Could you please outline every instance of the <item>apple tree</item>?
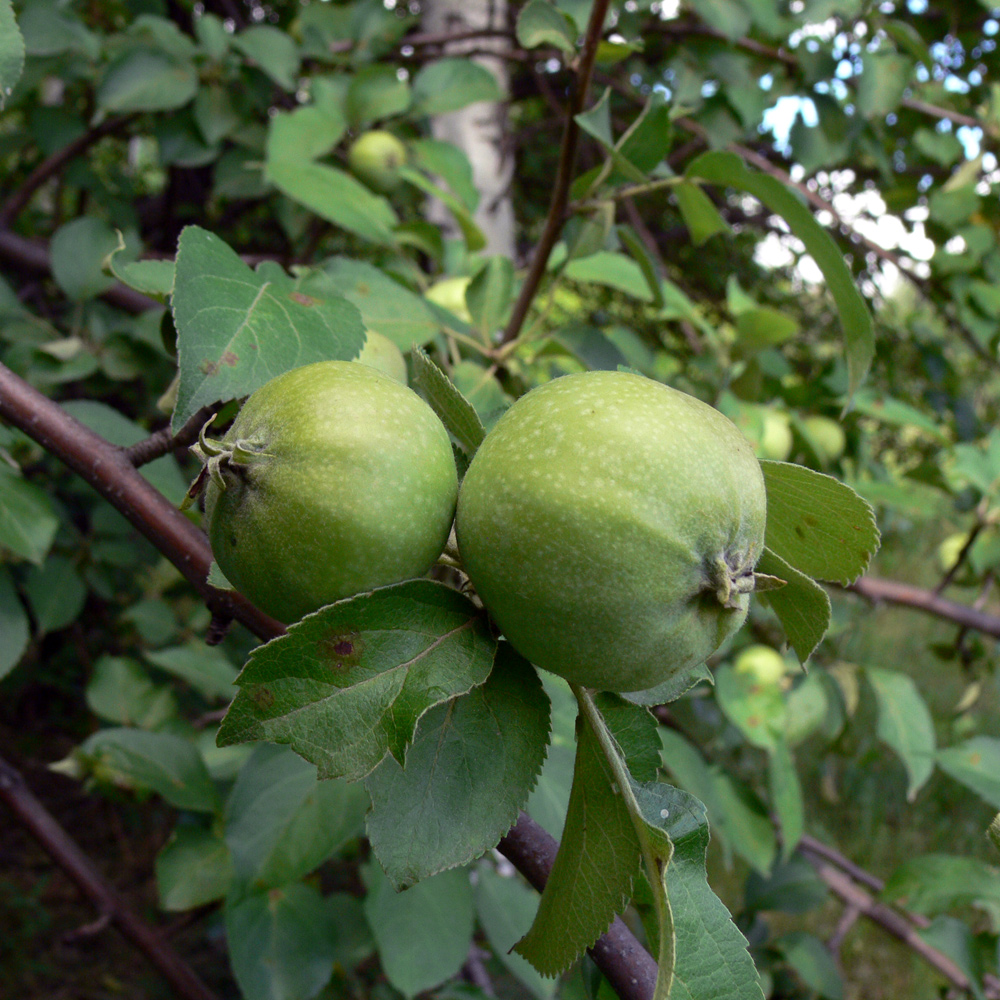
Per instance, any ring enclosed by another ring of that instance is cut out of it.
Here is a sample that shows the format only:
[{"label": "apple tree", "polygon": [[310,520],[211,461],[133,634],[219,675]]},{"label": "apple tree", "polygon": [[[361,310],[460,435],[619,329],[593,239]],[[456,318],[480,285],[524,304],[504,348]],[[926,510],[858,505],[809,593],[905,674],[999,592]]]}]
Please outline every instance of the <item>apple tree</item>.
[{"label": "apple tree", "polygon": [[[998,12],[985,3],[727,0],[534,0],[505,4],[380,0],[71,2],[0,0],[0,738],[0,800],[180,997],[535,997],[685,1000],[956,994],[999,997],[1000,693],[995,666],[1000,525],[1000,324]],[[156,802],[160,845],[152,865],[161,917],[143,917],[108,884],[24,779],[36,762],[125,813]],[[225,947],[200,969],[148,925],[170,913]],[[852,959],[876,934],[896,941],[892,977]],[[308,372],[334,372],[356,395],[314,394]],[[595,394],[556,413],[552,401],[584,385]]]}]

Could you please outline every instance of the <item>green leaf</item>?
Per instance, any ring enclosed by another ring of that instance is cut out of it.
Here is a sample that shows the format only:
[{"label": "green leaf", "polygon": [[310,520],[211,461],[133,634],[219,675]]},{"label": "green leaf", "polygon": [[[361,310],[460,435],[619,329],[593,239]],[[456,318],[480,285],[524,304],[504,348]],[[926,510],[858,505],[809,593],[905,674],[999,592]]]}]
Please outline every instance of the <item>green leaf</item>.
[{"label": "green leaf", "polygon": [[88,707],[103,720],[121,725],[149,729],[156,729],[177,713],[177,706],[172,694],[169,690],[152,682],[144,669],[136,661],[123,657],[101,656],[94,665],[92,676],[85,690],[85,697]]},{"label": "green leaf", "polygon": [[476,867],[475,903],[478,920],[495,955],[503,964],[537,1000],[550,1000],[556,993],[558,981],[541,975],[523,958],[511,949],[530,927],[538,906],[538,894],[516,875],[503,876],[485,860]]},{"label": "green leaf", "polygon": [[231,37],[230,44],[255,64],[276,83],[288,92],[294,92],[297,86],[300,63],[299,56],[294,40],[289,33],[269,25],[257,25],[249,28]]},{"label": "green leaf", "polygon": [[756,567],[757,572],[777,577],[787,583],[784,587],[758,595],[759,599],[771,606],[781,623],[787,638],[802,663],[806,662],[825,634],[831,620],[831,603],[826,591],[810,578],[796,569],[765,546],[764,552]]},{"label": "green leaf", "polygon": [[42,566],[32,566],[24,577],[24,591],[39,635],[55,632],[73,623],[79,616],[87,597],[87,588],[72,562],[64,556],[50,556]]},{"label": "green leaf", "polygon": [[225,841],[232,854],[234,875],[240,881],[243,891],[278,886],[306,875],[351,840],[361,835],[368,798],[362,787],[337,780],[318,782],[316,769],[287,748],[264,744],[256,748],[240,770],[225,807]]},{"label": "green leaf", "polygon": [[169,840],[156,856],[155,868],[160,908],[167,911],[182,911],[196,908],[224,898],[228,892],[233,876],[232,859],[227,845],[216,833],[199,826],[179,825],[174,830]]},{"label": "green leaf", "polygon": [[326,109],[321,110],[315,106],[305,106],[290,112],[278,112],[269,120],[266,150],[268,162],[312,160],[327,154],[335,147],[345,133],[347,125],[342,115],[332,114]]},{"label": "green leaf", "polygon": [[763,875],[769,872],[777,854],[777,843],[773,824],[768,812],[758,798],[743,784],[739,785],[719,767],[715,766],[710,769],[713,788],[711,797],[707,801],[716,801],[720,810],[720,821],[713,824],[716,831],[723,834],[727,843],[755,870]]},{"label": "green leaf", "polygon": [[438,583],[420,580],[388,587],[342,601],[320,610],[289,629],[287,634],[255,649],[237,681],[240,690],[219,730],[219,746],[264,739],[288,745],[319,768],[320,777],[360,778],[370,773],[389,751],[401,763],[419,718],[426,710],[483,683],[491,671],[496,649],[483,613],[462,595]]},{"label": "green leaf", "polygon": [[[747,942],[734,923],[727,909],[708,884],[706,870],[709,831],[705,808],[693,795],[662,783],[633,784],[633,789],[648,836],[659,844],[660,857],[669,857],[664,876],[664,887],[672,915],[674,961],[669,1000],[762,1000],[763,996],[755,967],[747,949]],[[661,940],[661,981],[663,976],[664,946]],[[665,995],[658,980],[657,1000]],[[672,854],[666,854],[666,844],[672,845]]]},{"label": "green leaf", "polygon": [[767,307],[755,307],[739,311],[736,320],[740,351],[745,354],[783,343],[798,333],[799,327],[797,321],[790,316]]},{"label": "green leaf", "polygon": [[412,87],[413,102],[411,112],[412,116],[433,116],[456,110],[481,101],[495,102],[503,99],[504,93],[491,72],[479,64],[468,59],[449,57],[426,64],[415,75]]},{"label": "green leaf", "polygon": [[911,802],[933,772],[935,755],[935,736],[933,720],[925,702],[911,677],[902,673],[876,668],[867,668],[866,674],[876,694],[878,706],[877,734],[902,760],[909,778],[907,797]]},{"label": "green leaf", "polygon": [[343,299],[317,300],[298,292],[292,279],[274,265],[252,272],[223,240],[199,227],[187,226],[181,234],[176,261],[175,286],[171,304],[177,330],[180,377],[173,427],[178,428],[203,406],[245,395],[286,370],[315,361],[356,357],[364,341],[364,328],[356,309]]},{"label": "green leaf", "polygon": [[491,344],[496,333],[504,323],[511,306],[514,283],[513,263],[508,257],[495,255],[488,258],[485,265],[473,279],[466,290],[465,300],[475,326],[484,342]]},{"label": "green leaf", "polygon": [[809,209],[781,182],[767,175],[750,170],[736,154],[712,151],[701,155],[688,166],[685,176],[698,177],[713,183],[734,187],[756,197],[769,209],[783,218],[793,234],[799,238],[823,273],[837,306],[847,345],[847,359],[851,394],[857,389],[867,372],[874,354],[874,336],[872,322],[866,303],[858,291],[840,250],[830,235],[818,223]]},{"label": "green leaf", "polygon": [[98,107],[105,112],[116,113],[175,110],[187,104],[195,97],[198,87],[198,74],[193,62],[172,58],[163,52],[139,49],[128,53],[108,66],[98,86],[96,97]]},{"label": "green leaf", "polygon": [[812,864],[801,855],[797,854],[775,864],[768,878],[752,871],[747,878],[744,900],[749,912],[779,911],[795,915],[807,913],[822,906],[829,897],[829,891]]},{"label": "green leaf", "polygon": [[519,44],[526,49],[548,46],[555,47],[567,53],[574,53],[576,46],[576,29],[573,20],[547,0],[530,0],[519,12],[516,25],[516,34]]},{"label": "green leaf", "polygon": [[167,260],[145,260],[122,263],[117,262],[117,252],[107,258],[111,271],[118,280],[132,288],[165,302],[173,290],[174,280],[174,262]]},{"label": "green leaf", "polygon": [[765,542],[771,551],[806,575],[846,585],[864,573],[879,544],[879,534],[872,507],[849,487],[833,478],[802,466],[782,462],[761,461],[767,493],[767,520]]},{"label": "green leaf", "polygon": [[[639,266],[652,296],[652,305],[657,308],[662,308],[664,304],[662,285],[658,275],[657,266],[643,242],[630,226],[620,224],[617,228],[618,235],[633,259]],[[648,353],[648,348],[643,343],[643,347]]]},{"label": "green leaf", "polygon": [[511,404],[511,400],[496,377],[489,369],[474,361],[464,358],[453,367],[451,374],[451,379],[457,389],[473,406],[487,431]]},{"label": "green leaf", "polygon": [[410,145],[413,162],[420,169],[443,180],[451,193],[457,197],[466,210],[473,213],[478,205],[479,195],[475,183],[471,164],[467,155],[458,147],[448,142],[429,138],[413,140]]},{"label": "green leaf", "polygon": [[1000,808],[1000,738],[986,736],[976,736],[958,745],[939,750],[936,756],[937,765],[951,777],[976,793],[996,808]]},{"label": "green leaf", "polygon": [[692,7],[703,21],[732,41],[747,34],[752,24],[751,13],[740,0],[692,0]]},{"label": "green leaf", "polygon": [[705,804],[713,831],[723,844],[727,858],[732,849],[744,857],[755,871],[764,872],[769,870],[776,852],[774,829],[769,818],[756,801],[740,794],[729,777],[716,766],[709,766],[700,752],[680,734],[661,727],[659,731],[664,766],[676,783],[682,786]]},{"label": "green leaf", "polygon": [[394,886],[400,890],[442,870],[467,863],[497,845],[501,836],[514,824],[545,759],[549,721],[548,702],[536,671],[505,643],[500,646],[495,665],[486,683],[459,697],[429,710],[420,720],[403,767],[389,756],[365,779],[373,806],[366,825],[372,848]]},{"label": "green leaf", "polygon": [[59,228],[53,237],[50,246],[50,257],[53,275],[60,287],[70,299],[83,300],[99,295],[114,286],[114,279],[104,272],[105,259],[119,247],[119,237],[116,231],[104,221],[93,216],[81,216]]},{"label": "green leaf", "polygon": [[7,570],[0,565],[0,680],[10,673],[18,663],[27,648],[30,638],[30,629],[27,615]]},{"label": "green leaf", "polygon": [[42,563],[53,541],[59,522],[44,491],[37,486],[23,479],[6,464],[0,461],[0,549],[6,549],[13,554],[36,564]]},{"label": "green leaf", "polygon": [[223,910],[230,963],[244,1000],[309,1000],[320,992],[330,979],[338,956],[339,906],[333,898],[324,898],[315,887],[299,883],[293,883],[227,901]]},{"label": "green leaf", "polygon": [[303,283],[303,290],[320,294],[334,294],[342,296],[357,307],[367,328],[377,331],[391,340],[402,352],[427,343],[440,331],[440,324],[428,308],[423,298],[408,289],[377,268],[365,262],[339,257],[325,261],[322,270],[310,275]]},{"label": "green leaf", "polygon": [[868,119],[883,117],[897,108],[913,78],[914,60],[888,49],[876,52],[863,51],[861,72],[858,78],[856,97],[857,108],[861,115]]},{"label": "green leaf", "polygon": [[406,79],[400,79],[396,66],[375,64],[363,67],[352,76],[346,93],[345,110],[352,129],[360,129],[375,121],[401,114],[409,108],[411,97],[409,84]]},{"label": "green leaf", "polygon": [[673,189],[683,220],[690,234],[692,243],[696,246],[700,246],[717,233],[728,232],[730,227],[722,218],[714,204],[698,184],[683,182],[676,185]]},{"label": "green leaf", "polygon": [[775,941],[774,945],[808,988],[828,1000],[844,1000],[844,984],[836,962],[825,944],[818,937],[803,931],[794,931],[783,935]]},{"label": "green leaf", "polygon": [[212,813],[219,808],[218,793],[195,746],[186,739],[172,734],[127,728],[109,728],[94,733],[74,751],[74,755],[83,758],[100,777],[128,787],[150,789],[179,809]]},{"label": "green leaf", "polygon": [[776,742],[768,757],[768,782],[771,804],[776,813],[781,832],[782,857],[787,860],[795,849],[804,833],[805,821],[805,808],[802,789],[791,751],[787,742],[783,739]]},{"label": "green leaf", "polygon": [[853,411],[872,417],[887,425],[905,428],[917,428],[938,442],[947,444],[951,438],[941,423],[915,407],[872,388],[866,388],[858,391],[850,400],[850,406]]},{"label": "green leaf", "polygon": [[641,267],[632,259],[622,254],[606,251],[602,251],[587,257],[575,259],[567,265],[564,272],[567,277],[577,281],[596,284],[614,288],[642,302],[652,302],[654,297]]},{"label": "green leaf", "polygon": [[515,950],[545,976],[557,975],[566,969],[608,928],[617,913],[622,912],[631,895],[633,882],[641,873],[639,841],[622,794],[617,789],[592,727],[580,720],[577,726],[577,753],[571,793],[561,843],[530,930],[515,946]]},{"label": "green leaf", "polygon": [[25,55],[25,44],[13,13],[10,0],[0,0],[0,110],[3,110],[7,99],[11,94],[22,73]]},{"label": "green leaf", "polygon": [[575,727],[577,704],[566,682],[552,674],[542,671],[542,683],[551,704],[551,731],[548,753],[540,775],[529,797],[527,811],[556,840],[561,838],[572,786],[576,748]]},{"label": "green leaf", "polygon": [[237,671],[221,648],[217,646],[208,646],[202,641],[193,640],[182,646],[176,646],[154,651],[146,651],[142,654],[152,664],[185,681],[208,698],[230,700],[236,694],[234,686]]},{"label": "green leaf", "polygon": [[289,197],[338,227],[377,245],[390,246],[396,242],[391,230],[400,221],[388,201],[340,169],[312,161],[301,162],[291,159],[269,160],[265,163],[265,177]]},{"label": "green leaf", "polygon": [[591,370],[619,370],[626,362],[626,358],[615,344],[599,328],[581,324],[574,324],[551,331],[549,335],[550,340]]},{"label": "green leaf", "polygon": [[786,722],[786,709],[782,691],[777,684],[759,684],[750,673],[736,671],[730,664],[722,664],[714,671],[716,700],[729,721],[740,731],[751,745],[774,751],[782,739]]},{"label": "green leaf", "polygon": [[485,236],[462,201],[450,192],[438,186],[418,171],[403,165],[398,172],[398,176],[429,197],[438,199],[449,209],[465,240],[467,249],[470,253],[483,249],[486,245]]},{"label": "green leaf", "polygon": [[932,915],[963,905],[986,905],[995,910],[1000,907],[1000,870],[975,858],[935,853],[928,853],[904,862],[888,879],[882,893],[882,899],[892,903],[897,903],[916,913]]},{"label": "green leaf", "polygon": [[413,385],[427,400],[457,443],[470,457],[474,455],[485,436],[485,430],[474,408],[453,383],[430,359],[422,349],[416,347],[412,353],[413,363]]},{"label": "green leaf", "polygon": [[374,864],[369,868],[365,878],[369,891],[364,903],[364,911],[376,940],[382,968],[390,984],[408,998],[437,986],[457,973],[467,958],[472,939],[474,915],[472,893],[468,872],[464,870],[447,871],[420,882],[404,893],[397,893],[388,879]]}]

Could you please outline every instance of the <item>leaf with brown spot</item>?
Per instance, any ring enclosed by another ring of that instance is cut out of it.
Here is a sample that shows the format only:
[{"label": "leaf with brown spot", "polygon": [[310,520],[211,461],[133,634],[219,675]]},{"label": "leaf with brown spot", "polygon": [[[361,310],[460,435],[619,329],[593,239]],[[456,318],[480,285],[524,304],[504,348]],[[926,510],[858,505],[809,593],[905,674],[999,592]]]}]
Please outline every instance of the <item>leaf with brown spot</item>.
[{"label": "leaf with brown spot", "polygon": [[389,752],[401,765],[419,719],[429,708],[483,685],[492,667],[497,645],[489,630],[484,613],[457,591],[432,581],[416,580],[362,594],[323,608],[290,628],[287,634],[255,649],[235,684],[241,688],[220,728],[217,743],[221,746],[260,739],[288,745],[318,767],[321,778],[343,777],[353,780],[366,776]]}]

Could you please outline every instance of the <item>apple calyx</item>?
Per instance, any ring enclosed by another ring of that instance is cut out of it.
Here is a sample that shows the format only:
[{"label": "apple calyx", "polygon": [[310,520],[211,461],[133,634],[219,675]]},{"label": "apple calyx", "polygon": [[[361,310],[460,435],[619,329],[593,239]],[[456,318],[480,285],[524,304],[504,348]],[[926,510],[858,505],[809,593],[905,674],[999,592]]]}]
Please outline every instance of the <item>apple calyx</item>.
[{"label": "apple calyx", "polygon": [[203,467],[189,489],[181,506],[183,510],[191,505],[200,492],[207,478],[216,483],[220,490],[226,490],[228,485],[223,474],[223,469],[230,468],[238,472],[240,468],[249,466],[256,462],[272,456],[264,450],[266,446],[265,442],[240,438],[230,442],[207,437],[206,431],[213,421],[214,416],[200,429],[198,442],[190,447],[191,452],[202,463]]},{"label": "apple calyx", "polygon": [[777,589],[786,585],[786,581],[770,575],[754,572],[752,568],[739,567],[734,569],[721,555],[707,567],[707,580],[704,590],[712,593],[724,608],[737,609],[741,607],[740,597],[753,593]]}]

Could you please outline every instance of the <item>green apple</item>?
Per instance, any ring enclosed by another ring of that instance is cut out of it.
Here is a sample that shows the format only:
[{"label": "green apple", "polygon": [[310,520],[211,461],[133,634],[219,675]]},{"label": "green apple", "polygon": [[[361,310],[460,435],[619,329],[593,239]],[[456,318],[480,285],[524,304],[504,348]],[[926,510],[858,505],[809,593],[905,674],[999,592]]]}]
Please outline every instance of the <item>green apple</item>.
[{"label": "green apple", "polygon": [[843,429],[839,423],[827,417],[816,415],[803,418],[801,425],[804,433],[820,460],[824,465],[837,460],[844,453],[846,446],[846,437]]},{"label": "green apple", "polygon": [[791,453],[793,445],[793,437],[789,417],[785,412],[768,407],[762,407],[762,431],[755,450],[760,458],[778,461],[786,461]]},{"label": "green apple", "polygon": [[467,276],[454,276],[439,280],[430,286],[425,293],[425,297],[436,304],[448,310],[460,319],[467,323],[473,321],[465,300],[465,293],[472,279]]},{"label": "green apple", "polygon": [[217,563],[231,584],[266,612],[288,623],[344,597],[425,574],[441,553],[450,530],[457,491],[457,476],[450,439],[438,417],[415,392],[374,368],[353,362],[327,361],[292,369],[267,383],[249,397],[221,442],[202,439],[196,450],[208,467],[205,507],[208,534]]},{"label": "green apple", "polygon": [[786,666],[784,658],[776,650],[769,646],[761,644],[753,644],[742,650],[736,658],[734,666],[737,673],[743,673],[751,675],[756,682],[763,685],[771,685],[776,684],[786,675]]},{"label": "green apple", "polygon": [[529,392],[515,403],[489,433],[473,459],[460,491],[455,529],[465,571],[501,632],[528,660],[571,681],[605,690],[626,692],[650,689],[705,660],[746,618],[750,593],[759,584],[753,569],[763,549],[766,499],[762,474],[752,448],[732,422],[707,404],[645,377],[625,372],[596,371],[559,378]]},{"label": "green apple", "polygon": [[355,361],[371,366],[383,372],[402,384],[407,385],[407,368],[405,359],[396,344],[387,337],[369,328],[366,332],[366,340],[358,356]]},{"label": "green apple", "polygon": [[347,156],[349,167],[354,174],[368,186],[381,193],[389,193],[400,184],[399,168],[406,164],[407,151],[403,142],[390,132],[383,130],[372,130],[361,135],[349,148]]}]

